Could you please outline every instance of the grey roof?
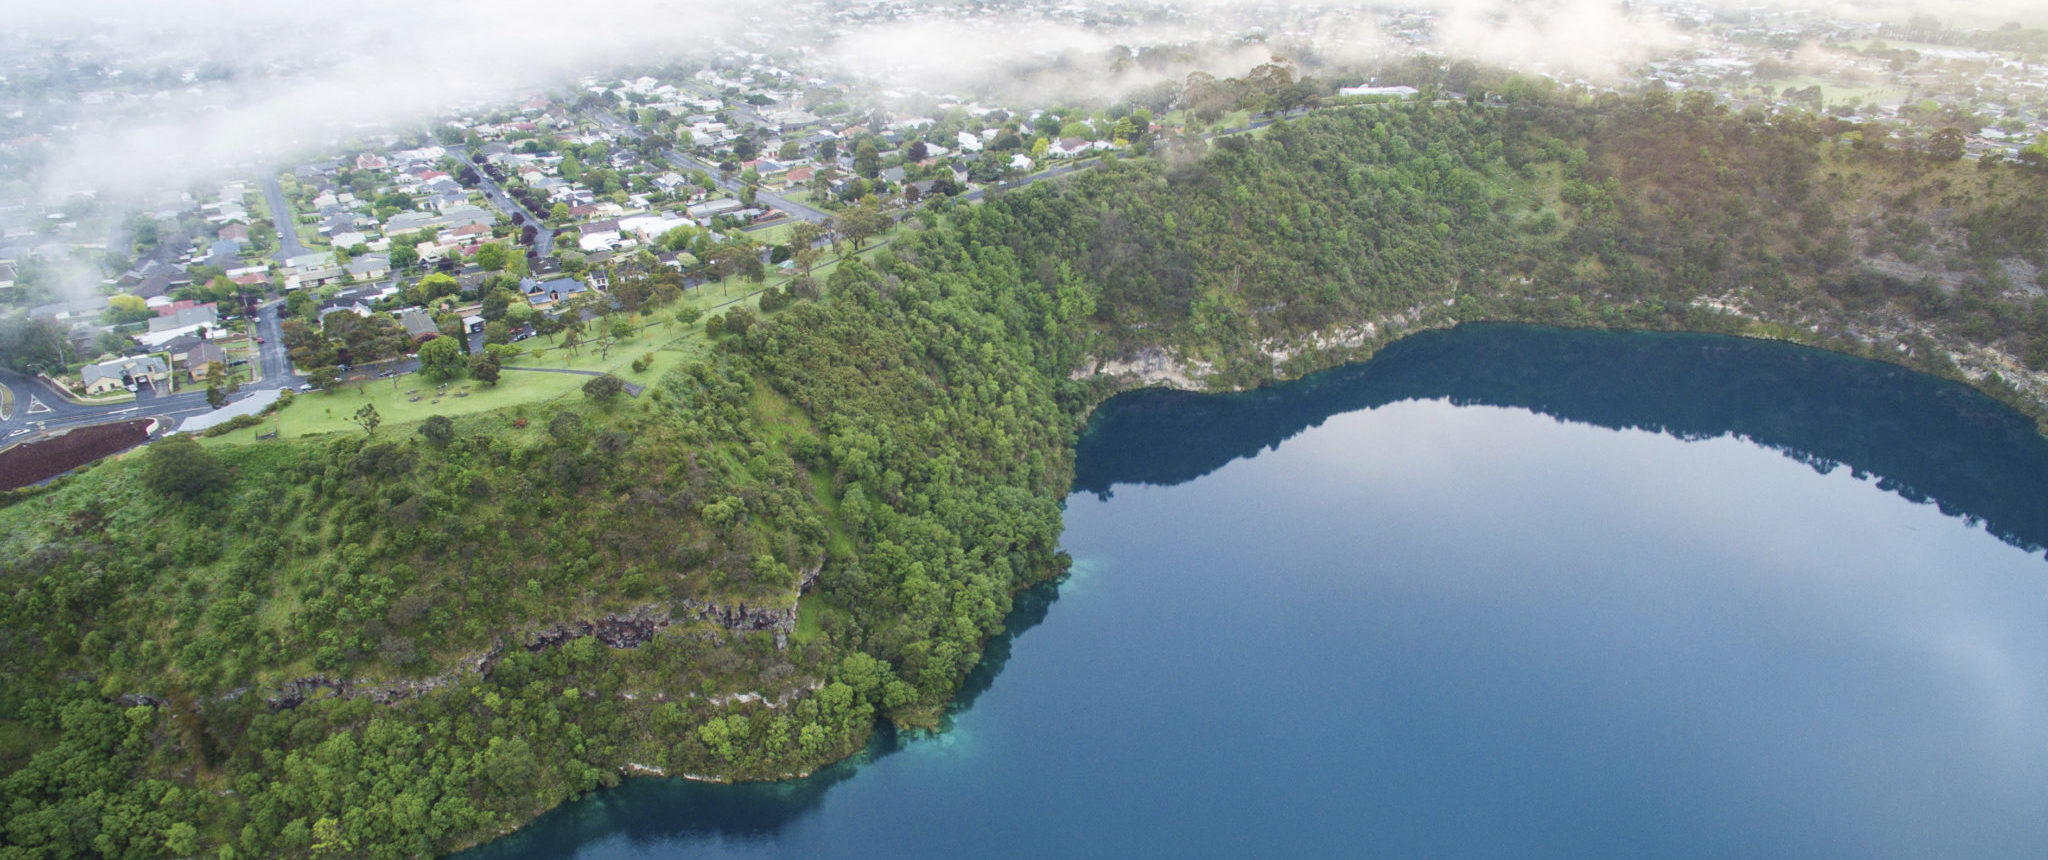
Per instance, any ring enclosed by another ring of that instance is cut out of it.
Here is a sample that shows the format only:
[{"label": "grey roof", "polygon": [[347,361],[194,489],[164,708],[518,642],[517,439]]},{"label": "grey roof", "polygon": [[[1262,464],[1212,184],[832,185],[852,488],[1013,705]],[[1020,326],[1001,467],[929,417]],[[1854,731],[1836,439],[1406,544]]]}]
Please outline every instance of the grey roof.
[{"label": "grey roof", "polygon": [[399,323],[406,331],[409,337],[416,339],[430,335],[438,335],[440,331],[439,327],[430,315],[424,311],[416,308],[409,308],[400,312],[398,316]]},{"label": "grey roof", "polygon": [[115,359],[93,365],[88,365],[81,369],[81,379],[88,384],[102,378],[120,379],[124,374],[130,377],[166,373],[167,369],[161,360],[154,355],[142,355]]},{"label": "grey roof", "polygon": [[225,365],[229,360],[224,350],[210,342],[203,342],[190,349],[187,353],[187,367],[203,368],[206,364],[217,361]]},{"label": "grey roof", "polygon": [[218,315],[215,307],[209,305],[181,309],[171,314],[160,316],[148,321],[148,332],[162,332],[197,325],[215,325],[218,321]]}]

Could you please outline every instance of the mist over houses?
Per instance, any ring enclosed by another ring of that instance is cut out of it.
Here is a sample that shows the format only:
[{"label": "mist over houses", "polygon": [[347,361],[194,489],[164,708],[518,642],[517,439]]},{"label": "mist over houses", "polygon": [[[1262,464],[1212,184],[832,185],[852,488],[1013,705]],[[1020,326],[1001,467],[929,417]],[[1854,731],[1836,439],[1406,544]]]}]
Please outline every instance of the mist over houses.
[{"label": "mist over houses", "polygon": [[[480,321],[481,297],[497,289],[517,293],[531,312],[554,313],[607,291],[618,266],[664,267],[690,289],[730,277],[751,259],[762,268],[791,265],[790,228],[805,221],[845,227],[854,208],[900,214],[942,197],[962,198],[1095,159],[1145,151],[1157,142],[1244,119],[1189,110],[1187,84],[1207,64],[1273,62],[1334,98],[1439,98],[1402,80],[1403,65],[1465,42],[1442,12],[1299,6],[1270,10],[1001,3],[966,10],[900,2],[793,5],[800,31],[982,33],[1005,21],[1029,22],[1018,32],[1105,33],[1095,44],[1014,46],[997,55],[1006,86],[974,86],[972,74],[891,74],[909,60],[854,39],[815,45],[763,20],[699,46],[692,59],[642,66],[450,110],[428,120],[348,129],[283,165],[230,165],[216,181],[115,199],[88,188],[42,188],[35,169],[72,137],[206,88],[208,69],[111,56],[89,64],[15,33],[0,79],[0,312],[52,321],[66,332],[65,366],[51,372],[86,392],[118,378],[177,384],[255,353],[247,315],[265,301],[317,322],[335,313],[386,316],[417,341],[440,313]],[[1792,113],[1828,114],[1859,124],[1858,139],[1917,149],[1958,147],[1967,158],[2020,158],[2048,132],[2048,34],[2015,25],[1963,31],[1926,18],[1880,24],[1771,8],[1730,11],[1691,2],[1633,8],[1626,22],[1654,35],[1655,54],[1625,61],[1618,76],[1597,76],[1566,62],[1524,57],[1519,69],[1589,93],[1656,87],[1766,119]],[[1118,93],[1076,91],[1070,82],[1087,76],[1129,83]]]}]

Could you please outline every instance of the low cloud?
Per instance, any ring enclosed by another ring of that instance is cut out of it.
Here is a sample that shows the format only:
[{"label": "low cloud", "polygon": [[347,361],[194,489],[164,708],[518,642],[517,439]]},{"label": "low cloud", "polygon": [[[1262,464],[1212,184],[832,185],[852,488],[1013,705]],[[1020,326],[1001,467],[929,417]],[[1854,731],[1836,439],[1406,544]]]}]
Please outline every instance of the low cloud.
[{"label": "low cloud", "polygon": [[708,52],[714,41],[750,26],[749,16],[772,15],[772,8],[687,0],[617,0],[589,8],[520,0],[457,0],[428,4],[382,0],[345,4],[282,4],[252,0],[203,0],[134,8],[134,4],[89,0],[79,4],[42,4],[10,20],[24,33],[89,35],[90,45],[111,53],[187,65],[203,76],[143,105],[120,105],[64,141],[46,169],[43,186],[53,196],[84,190],[118,193],[183,187],[221,172],[273,164],[297,152],[322,148],[367,130],[424,121],[455,105],[499,103],[520,91],[553,86],[630,61],[657,61]]}]

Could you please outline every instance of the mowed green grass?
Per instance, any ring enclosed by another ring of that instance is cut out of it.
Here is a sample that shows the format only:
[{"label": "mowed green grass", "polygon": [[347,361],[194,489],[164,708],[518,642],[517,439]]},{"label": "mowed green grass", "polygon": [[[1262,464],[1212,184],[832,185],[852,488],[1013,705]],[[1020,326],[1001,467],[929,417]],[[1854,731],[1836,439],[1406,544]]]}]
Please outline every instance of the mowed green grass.
[{"label": "mowed green grass", "polygon": [[[557,370],[608,372],[637,385],[650,386],[670,370],[711,354],[711,343],[704,337],[702,324],[685,325],[672,322],[676,310],[694,305],[707,315],[742,306],[758,311],[761,286],[735,277],[721,286],[717,283],[690,289],[680,301],[633,317],[637,329],[630,340],[612,347],[608,354],[587,340],[572,351],[561,347],[562,334],[532,338],[516,344],[521,352],[502,361],[505,368],[540,368],[544,370],[504,370],[495,387],[465,377],[443,385],[426,382],[414,373],[386,379],[369,378],[348,382],[331,391],[298,393],[291,404],[257,426],[202,440],[207,444],[247,444],[272,431],[284,438],[363,430],[353,417],[365,404],[376,407],[382,432],[411,425],[435,415],[457,417],[581,395],[581,388],[592,376],[548,371]],[[645,371],[633,372],[632,361],[651,353],[655,358]],[[822,281],[840,261],[836,258],[816,269],[813,276]],[[858,256],[873,255],[888,243],[878,238],[861,251]],[[779,286],[790,280],[778,274],[766,283]],[[596,324],[592,324],[584,338],[594,338]]]}]

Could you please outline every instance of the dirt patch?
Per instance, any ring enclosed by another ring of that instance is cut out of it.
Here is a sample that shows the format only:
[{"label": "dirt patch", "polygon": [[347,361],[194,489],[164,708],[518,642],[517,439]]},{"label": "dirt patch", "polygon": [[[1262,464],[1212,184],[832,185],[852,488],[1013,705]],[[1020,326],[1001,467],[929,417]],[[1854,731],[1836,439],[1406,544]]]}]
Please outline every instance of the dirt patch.
[{"label": "dirt patch", "polygon": [[16,446],[0,452],[0,490],[10,490],[38,483],[147,441],[149,418],[70,429],[57,436]]}]

